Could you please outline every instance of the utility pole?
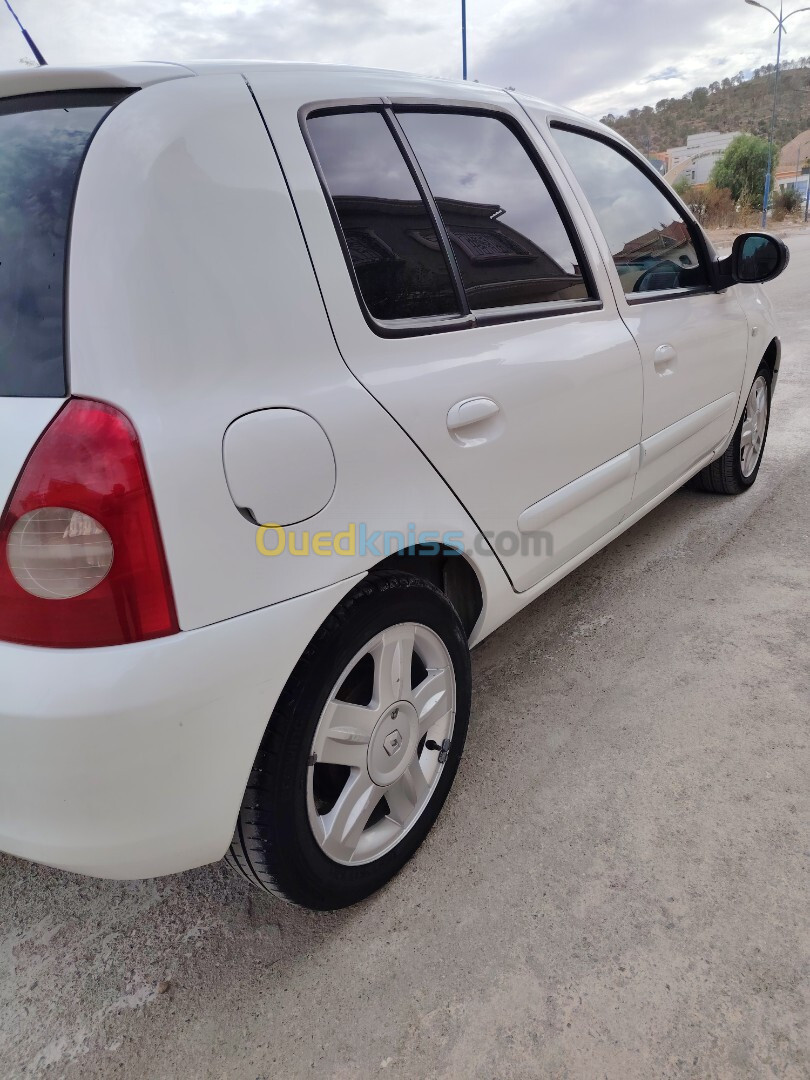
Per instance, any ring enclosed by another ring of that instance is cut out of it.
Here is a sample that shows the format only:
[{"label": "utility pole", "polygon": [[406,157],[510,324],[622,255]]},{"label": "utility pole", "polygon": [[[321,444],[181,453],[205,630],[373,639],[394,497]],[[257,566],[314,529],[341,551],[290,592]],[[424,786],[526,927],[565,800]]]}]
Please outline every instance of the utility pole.
[{"label": "utility pole", "polygon": [[461,24],[462,46],[462,76],[463,80],[467,81],[467,42],[466,19],[466,0],[461,0]]}]

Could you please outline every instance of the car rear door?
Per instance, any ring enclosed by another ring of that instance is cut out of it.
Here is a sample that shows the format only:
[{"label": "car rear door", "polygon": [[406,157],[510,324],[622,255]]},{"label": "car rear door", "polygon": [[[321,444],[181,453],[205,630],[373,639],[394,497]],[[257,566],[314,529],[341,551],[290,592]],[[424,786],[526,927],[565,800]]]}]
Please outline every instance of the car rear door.
[{"label": "car rear door", "polygon": [[490,542],[517,590],[527,589],[620,523],[630,498],[638,460],[642,386],[638,349],[621,320],[593,237],[573,224],[558,186],[566,187],[557,166],[543,163],[537,141],[519,122],[520,112],[508,96],[472,89],[467,97],[435,101],[435,87],[412,80],[391,81],[358,99],[358,81],[329,73],[330,101],[319,100],[316,85],[310,104],[300,110],[277,73],[258,73],[250,79],[292,190],[339,347],[348,366],[440,471]]},{"label": "car rear door", "polygon": [[[579,187],[601,241],[620,312],[638,344],[643,363],[644,399],[641,463],[630,512],[638,509],[702,462],[724,440],[733,425],[745,370],[748,341],[748,323],[733,289],[713,292],[708,264],[711,253],[700,230],[665,183],[650,171],[634,152],[604,134],[563,119],[552,121],[550,134]],[[542,125],[548,122],[544,112],[526,106]]]}]

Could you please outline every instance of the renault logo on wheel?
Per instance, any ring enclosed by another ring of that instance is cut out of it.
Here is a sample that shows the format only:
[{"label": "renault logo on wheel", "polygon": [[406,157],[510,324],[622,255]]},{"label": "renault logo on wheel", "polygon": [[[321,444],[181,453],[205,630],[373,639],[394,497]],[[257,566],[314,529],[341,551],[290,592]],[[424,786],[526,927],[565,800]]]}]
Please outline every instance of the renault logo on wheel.
[{"label": "renault logo on wheel", "polygon": [[398,730],[394,730],[384,739],[383,744],[386,753],[390,756],[395,755],[402,745],[402,736]]}]

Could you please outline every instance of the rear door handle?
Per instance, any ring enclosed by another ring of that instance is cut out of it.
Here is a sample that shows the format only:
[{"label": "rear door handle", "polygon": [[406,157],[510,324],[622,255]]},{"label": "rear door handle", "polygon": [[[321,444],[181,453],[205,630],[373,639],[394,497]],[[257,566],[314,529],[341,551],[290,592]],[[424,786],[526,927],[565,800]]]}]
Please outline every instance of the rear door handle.
[{"label": "rear door handle", "polygon": [[663,375],[671,373],[677,359],[677,353],[674,347],[670,344],[661,344],[655,351],[653,360],[655,369],[658,374]]},{"label": "rear door handle", "polygon": [[447,426],[450,431],[456,431],[460,429],[480,422],[496,415],[500,410],[497,402],[485,397],[476,397],[459,402],[452,406],[447,415]]}]

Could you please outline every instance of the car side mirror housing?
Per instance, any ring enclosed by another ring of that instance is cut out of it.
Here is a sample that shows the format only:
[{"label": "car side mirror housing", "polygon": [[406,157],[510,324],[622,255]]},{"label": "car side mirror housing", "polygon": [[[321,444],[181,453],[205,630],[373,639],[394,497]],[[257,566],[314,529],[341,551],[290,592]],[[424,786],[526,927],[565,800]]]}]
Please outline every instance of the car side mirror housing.
[{"label": "car side mirror housing", "polygon": [[749,232],[737,236],[734,241],[731,255],[724,259],[718,261],[717,267],[719,280],[718,284],[721,289],[740,283],[766,283],[778,277],[785,269],[789,262],[789,250],[783,241],[767,233]]}]

